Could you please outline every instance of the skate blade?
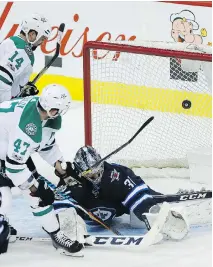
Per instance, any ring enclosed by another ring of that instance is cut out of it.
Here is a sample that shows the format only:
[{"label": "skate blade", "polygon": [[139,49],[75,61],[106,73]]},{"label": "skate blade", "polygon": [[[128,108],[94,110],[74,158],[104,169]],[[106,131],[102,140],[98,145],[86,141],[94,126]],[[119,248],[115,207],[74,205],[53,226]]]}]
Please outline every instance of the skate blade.
[{"label": "skate blade", "polygon": [[62,255],[74,257],[84,257],[84,256],[83,252],[80,251],[75,253],[71,253],[65,250],[61,249],[57,249],[57,252]]}]

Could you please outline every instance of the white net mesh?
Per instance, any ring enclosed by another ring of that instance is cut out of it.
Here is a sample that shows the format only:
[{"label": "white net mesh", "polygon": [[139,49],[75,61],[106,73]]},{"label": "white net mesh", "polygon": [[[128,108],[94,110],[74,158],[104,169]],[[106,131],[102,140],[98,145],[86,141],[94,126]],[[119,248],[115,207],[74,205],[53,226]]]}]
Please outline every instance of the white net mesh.
[{"label": "white net mesh", "polygon": [[[129,139],[150,116],[156,117],[133,142],[117,154],[111,158],[111,161],[119,161],[130,166],[183,166],[187,165],[186,155],[189,150],[200,147],[211,147],[211,82],[209,74],[206,70],[211,69],[211,62],[196,61],[176,58],[174,53],[174,57],[167,57],[130,53],[127,47],[127,52],[100,50],[90,49],[91,83],[92,129],[92,145],[104,156],[111,152]],[[154,42],[142,42],[140,46],[182,51],[189,51],[189,59],[191,59],[194,47],[184,44]],[[205,48],[205,52],[211,53],[210,48],[200,47],[196,52]]]}]

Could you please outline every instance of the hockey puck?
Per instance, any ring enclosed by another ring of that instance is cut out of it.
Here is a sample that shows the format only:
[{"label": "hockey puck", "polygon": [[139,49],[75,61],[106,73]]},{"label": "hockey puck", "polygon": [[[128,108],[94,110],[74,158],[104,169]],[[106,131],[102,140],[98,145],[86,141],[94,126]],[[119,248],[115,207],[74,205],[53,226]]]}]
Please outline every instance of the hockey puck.
[{"label": "hockey puck", "polygon": [[191,107],[191,101],[187,100],[184,100],[182,103],[182,107],[185,109],[190,109]]}]

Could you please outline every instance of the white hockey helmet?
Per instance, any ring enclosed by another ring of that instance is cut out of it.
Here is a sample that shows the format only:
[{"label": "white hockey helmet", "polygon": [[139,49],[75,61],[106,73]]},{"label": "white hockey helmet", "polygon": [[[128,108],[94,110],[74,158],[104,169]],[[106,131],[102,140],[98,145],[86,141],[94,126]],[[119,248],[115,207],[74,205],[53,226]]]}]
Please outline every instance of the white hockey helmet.
[{"label": "white hockey helmet", "polygon": [[[39,102],[41,106],[47,113],[50,118],[54,118],[58,116],[59,115],[63,115],[67,112],[70,107],[71,103],[71,97],[69,93],[66,88],[60,85],[56,84],[51,84],[43,88],[41,95],[39,99]],[[56,115],[54,116],[51,115],[50,112],[51,109],[58,109],[58,111]]]},{"label": "white hockey helmet", "polygon": [[[32,45],[36,45],[42,37],[49,38],[51,32],[51,28],[46,18],[43,16],[39,14],[34,14],[29,17],[23,20],[22,24],[21,25],[21,32],[22,30],[25,34],[28,42],[32,44]],[[37,32],[37,36],[34,42],[30,42],[28,37],[28,33],[32,30],[33,30]]]}]

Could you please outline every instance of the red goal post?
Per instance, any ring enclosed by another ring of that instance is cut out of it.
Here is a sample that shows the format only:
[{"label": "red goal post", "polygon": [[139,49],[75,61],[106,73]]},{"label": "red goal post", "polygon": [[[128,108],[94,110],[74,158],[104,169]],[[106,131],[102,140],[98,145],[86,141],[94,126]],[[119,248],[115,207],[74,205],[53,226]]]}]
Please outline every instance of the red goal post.
[{"label": "red goal post", "polygon": [[[157,115],[157,122],[159,127],[162,122],[161,127],[166,129],[162,133],[161,140],[156,139],[156,128],[150,129],[149,136],[145,135],[141,137],[135,145],[134,150],[125,151],[128,155],[132,154],[134,166],[134,155],[136,148],[142,150],[137,154],[136,165],[147,151],[148,156],[147,161],[150,162],[150,148],[153,152],[158,151],[154,157],[158,162],[161,155],[161,151],[170,150],[170,147],[166,144],[168,140],[167,131],[165,123],[173,127],[173,132],[177,131],[177,138],[173,137],[172,143],[178,142],[181,148],[177,156],[179,158],[185,157],[188,149],[210,145],[209,140],[211,133],[210,127],[206,133],[206,138],[199,143],[195,140],[193,145],[188,144],[193,136],[190,136],[190,128],[187,129],[187,133],[183,133],[178,136],[178,131],[187,124],[191,124],[191,131],[199,133],[195,139],[200,137],[200,131],[202,131],[202,127],[210,126],[211,116],[211,91],[207,83],[204,72],[201,68],[201,64],[211,63],[212,59],[211,52],[203,52],[199,50],[186,48],[191,44],[168,43],[160,42],[142,42],[138,44],[133,42],[124,43],[120,42],[111,43],[103,42],[89,41],[84,45],[83,54],[84,102],[85,132],[85,144],[90,145],[94,145],[100,152],[104,156],[130,138],[132,133],[140,126],[141,120],[137,125],[131,126],[132,121],[141,119],[144,115],[144,122],[148,115]],[[125,123],[129,124],[129,128],[135,128],[130,131],[127,129],[121,137],[123,119],[125,120],[127,115],[128,117]],[[170,158],[176,157],[175,152],[162,154],[164,161],[168,162]],[[193,68],[186,71],[179,69],[185,61],[187,67],[191,66]],[[140,68],[135,79],[134,73],[129,74],[136,66]],[[125,101],[133,96],[133,99],[135,93],[135,103],[127,104]],[[124,108],[124,110],[116,125],[116,120],[119,110]],[[179,97],[183,97],[182,108],[176,99]],[[115,93],[116,99],[110,100],[113,96],[113,89]],[[149,138],[149,143],[144,142],[143,138]],[[110,120],[107,126],[103,126],[106,120]],[[169,105],[170,100],[174,106],[173,110]],[[97,110],[92,106],[97,104],[99,106]],[[168,96],[168,101],[160,99]],[[155,97],[156,102],[149,105]],[[130,109],[134,109],[133,113],[128,113]],[[98,138],[102,133],[103,130],[104,137]],[[118,157],[123,159],[123,155],[118,155]],[[146,162],[146,156],[141,160]],[[110,113],[108,119],[106,112]],[[96,113],[94,119],[92,113]],[[186,145],[183,139],[187,139]],[[157,146],[154,142],[160,142]],[[175,67],[176,62],[180,64]],[[148,83],[146,79],[151,79]],[[137,94],[133,91],[137,89]],[[114,131],[114,136],[110,133]],[[104,138],[107,139],[104,144]],[[116,79],[119,75],[120,79]],[[175,117],[178,123],[175,122]],[[144,69],[146,69],[146,75]]]}]

